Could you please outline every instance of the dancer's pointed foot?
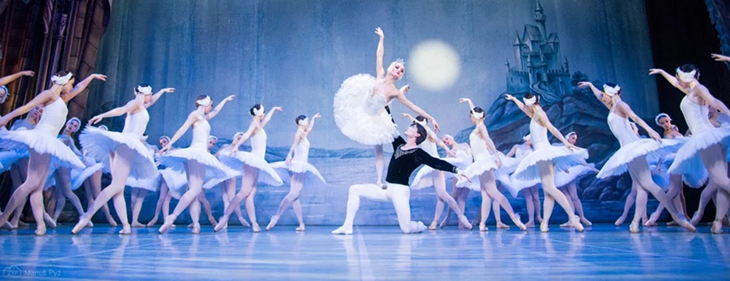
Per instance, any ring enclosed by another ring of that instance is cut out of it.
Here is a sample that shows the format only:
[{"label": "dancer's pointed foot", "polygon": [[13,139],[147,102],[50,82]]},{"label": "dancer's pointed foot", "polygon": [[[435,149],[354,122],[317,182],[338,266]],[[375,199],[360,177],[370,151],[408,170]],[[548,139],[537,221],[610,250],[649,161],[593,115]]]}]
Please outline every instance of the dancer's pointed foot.
[{"label": "dancer's pointed foot", "polygon": [[479,230],[480,232],[484,232],[488,231],[488,229],[486,225],[486,223],[479,223]]},{"label": "dancer's pointed foot", "polygon": [[119,232],[120,235],[130,235],[131,233],[131,228],[129,224],[123,225],[123,228]]},{"label": "dancer's pointed foot", "polygon": [[138,228],[144,228],[147,226],[138,222],[133,222],[131,225],[131,227]]},{"label": "dancer's pointed foot", "polygon": [[459,217],[460,224],[464,226],[467,229],[471,230],[473,227],[471,223],[469,222],[468,218],[464,215]]},{"label": "dancer's pointed foot", "polygon": [[241,216],[239,216],[238,219],[242,226],[246,228],[250,228],[252,226]]},{"label": "dancer's pointed foot", "polygon": [[192,227],[192,233],[195,234],[199,234],[201,229],[200,223],[194,223]]},{"label": "dancer's pointed foot", "polygon": [[621,226],[625,221],[627,217],[622,215],[623,216],[621,216],[616,220],[614,224],[617,226]]},{"label": "dancer's pointed foot", "polygon": [[332,231],[331,233],[337,235],[350,235],[354,232],[353,231],[352,227],[347,227],[344,225]]},{"label": "dancer's pointed foot", "polygon": [[86,227],[91,228],[95,227],[94,226],[93,222],[90,220]]},{"label": "dancer's pointed foot", "polygon": [[432,221],[432,222],[428,228],[429,230],[433,230],[432,231],[437,229],[437,223],[436,221]]},{"label": "dancer's pointed foot", "polygon": [[298,226],[295,230],[298,232],[302,232],[306,230],[305,226],[304,224],[300,224],[299,227]]},{"label": "dancer's pointed foot", "polygon": [[[110,215],[105,218],[110,226],[115,227],[118,225],[114,219],[111,215]],[[157,221],[157,217],[156,216],[154,220],[155,222]],[[154,225],[153,223],[152,225]],[[148,226],[150,226],[149,224]]]},{"label": "dancer's pointed foot", "polygon": [[18,220],[17,227],[25,227],[29,226],[29,224],[25,222],[21,221],[23,220]]},{"label": "dancer's pointed foot", "polygon": [[173,218],[172,215],[171,215],[166,218],[164,224],[159,228],[158,232],[161,234],[165,233],[172,225],[176,218]]},{"label": "dancer's pointed foot", "polygon": [[633,233],[639,233],[640,231],[640,226],[639,228],[640,222],[638,221],[632,221],[630,225],[630,232]]},{"label": "dancer's pointed foot", "polygon": [[543,220],[540,224],[540,228],[541,232],[549,232],[549,227],[547,221],[545,221]]},{"label": "dancer's pointed foot", "polygon": [[496,222],[496,228],[499,229],[508,229],[511,227],[507,225],[500,221],[501,222]]},{"label": "dancer's pointed foot", "polygon": [[702,218],[702,214],[699,213],[701,212],[695,212],[690,222],[692,224],[696,226],[697,225],[698,225]]},{"label": "dancer's pointed foot", "polygon": [[647,227],[655,227],[659,225],[654,221],[653,221],[650,219],[644,223],[644,226]]},{"label": "dancer's pointed foot", "polygon": [[213,225],[217,225],[217,222],[213,216],[209,216],[208,219],[212,226]]},{"label": "dancer's pointed foot", "polygon": [[[43,219],[46,226],[52,228],[52,229],[57,227],[56,221],[47,213],[44,212]],[[89,220],[90,222],[90,219]]]},{"label": "dancer's pointed foot", "polygon": [[148,222],[146,226],[149,227],[151,227],[155,225],[158,220],[158,216],[157,215],[155,216]]},{"label": "dancer's pointed foot", "polygon": [[587,227],[591,227],[592,226],[592,222],[590,222],[587,218],[583,217],[580,220],[583,225]]},{"label": "dancer's pointed foot", "polygon": [[560,225],[561,228],[568,228],[572,227],[572,223],[569,221],[567,222],[566,222]]},{"label": "dancer's pointed foot", "polygon": [[221,216],[218,222],[214,228],[214,231],[217,232],[224,228],[227,224],[228,220],[229,217],[226,215],[222,215],[224,216]]},{"label": "dancer's pointed foot", "polygon": [[531,220],[526,223],[525,224],[526,227],[534,227],[535,225],[534,221]]},{"label": "dancer's pointed foot", "polygon": [[695,232],[696,230],[695,226],[690,223],[686,218],[683,217],[676,221],[678,225],[682,226],[682,227],[691,232]]},{"label": "dancer's pointed foot", "polygon": [[582,232],[584,231],[584,228],[580,221],[580,219],[577,215],[573,215],[570,221],[573,226],[577,231]]},{"label": "dancer's pointed foot", "polygon": [[15,228],[9,223],[11,222],[6,222],[0,226],[0,228],[10,231],[11,231]]},{"label": "dancer's pointed foot", "polygon": [[440,228],[442,229],[446,227],[448,223],[448,219],[446,218],[444,218],[439,225],[439,229]]},{"label": "dancer's pointed foot", "polygon": [[[667,221],[667,226],[676,226],[681,225],[678,222],[674,221],[669,221],[668,223]],[[647,223],[649,223],[648,221]]]},{"label": "dancer's pointed foot", "polygon": [[522,230],[522,231],[526,231],[527,229],[527,227],[521,222],[521,218],[519,214],[514,214],[514,216],[512,216],[512,219],[516,226]]},{"label": "dancer's pointed foot", "polygon": [[[90,220],[89,216],[85,215],[82,215],[79,219],[79,221],[76,225],[72,230],[72,234],[76,234],[80,231],[87,225]],[[45,214],[44,216],[44,222],[45,220]]]},{"label": "dancer's pointed foot", "polygon": [[719,234],[723,233],[722,224],[723,223],[719,220],[715,220],[712,225],[711,229],[711,233],[715,234]]},{"label": "dancer's pointed foot", "polygon": [[270,220],[270,223],[267,225],[266,230],[266,231],[270,231],[277,223],[279,219],[279,216],[274,215]]}]

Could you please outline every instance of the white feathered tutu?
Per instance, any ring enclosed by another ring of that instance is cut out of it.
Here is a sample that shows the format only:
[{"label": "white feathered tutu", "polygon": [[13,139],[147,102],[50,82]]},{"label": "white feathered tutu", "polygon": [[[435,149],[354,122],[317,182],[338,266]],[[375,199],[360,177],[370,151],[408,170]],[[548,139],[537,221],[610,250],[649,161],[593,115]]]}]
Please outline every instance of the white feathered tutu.
[{"label": "white feathered tutu", "polygon": [[272,186],[278,186],[283,185],[283,181],[281,178],[268,162],[263,158],[259,157],[248,152],[238,151],[233,154],[234,155],[219,154],[219,158],[223,164],[229,167],[243,167],[243,164],[260,170],[257,180],[260,183]]},{"label": "white feathered tutu", "polygon": [[373,89],[376,79],[372,76],[368,74],[357,74],[346,79],[341,85],[334,98],[334,113],[335,121],[342,133],[352,140],[364,145],[381,145],[391,143],[399,134],[390,114],[386,111],[387,99],[381,95],[373,96]]},{"label": "white feathered tutu", "polygon": [[168,152],[166,155],[160,158],[160,164],[180,173],[186,173],[185,164],[189,161],[197,161],[205,167],[205,175],[203,181],[205,183],[212,180],[223,179],[229,179],[238,176],[240,173],[224,165],[214,156],[207,151],[207,150],[196,147],[188,147],[190,148],[179,149]]},{"label": "white feathered tutu", "polygon": [[[723,126],[706,130],[697,134],[693,134],[676,153],[674,160],[668,171],[671,174],[681,174],[686,176],[698,173],[705,169],[701,158],[699,152],[704,149],[716,144],[720,144],[726,149],[730,140],[730,126]],[[728,158],[725,154],[723,158]]]},{"label": "white feathered tutu", "polygon": [[544,161],[552,162],[556,171],[565,170],[577,165],[581,165],[585,162],[583,160],[588,158],[588,152],[584,149],[580,149],[572,151],[564,147],[546,144],[541,146],[535,146],[536,149],[531,153],[525,156],[520,162],[512,176],[513,180],[525,181],[540,180],[537,165],[537,163]]},{"label": "white feathered tutu", "polygon": [[125,145],[134,151],[135,155],[131,167],[129,177],[139,179],[153,179],[157,174],[157,168],[154,159],[153,152],[139,139],[129,134],[101,130],[95,127],[86,127],[79,137],[79,141],[87,154],[97,160],[97,162],[104,163],[109,161],[109,154],[115,150],[120,145]]},{"label": "white feathered tutu", "polygon": [[32,130],[6,131],[0,131],[0,149],[15,151],[21,153],[27,153],[30,148],[39,154],[51,154],[51,161],[50,165],[54,167],[65,167],[81,169],[85,168],[84,164],[80,161],[76,154],[61,141],[56,136],[52,136],[42,130]]},{"label": "white feathered tutu", "polygon": [[291,165],[288,167],[284,161],[275,162],[270,165],[283,181],[288,182],[290,178],[290,173],[295,174],[305,174],[304,185],[317,184],[327,184],[325,180],[317,169],[312,165],[307,162],[303,161],[296,160],[292,160]]},{"label": "white feathered tutu", "polygon": [[617,176],[627,172],[629,163],[635,159],[640,157],[645,156],[648,162],[654,162],[663,157],[671,153],[676,152],[678,148],[682,145],[682,141],[671,139],[662,139],[661,143],[653,140],[652,139],[642,138],[624,145],[617,151],[608,160],[598,174],[596,178],[607,178],[613,176]]},{"label": "white feathered tutu", "polygon": [[595,166],[594,164],[589,164],[587,165],[579,165],[571,167],[567,170],[569,172],[561,171],[556,171],[555,180],[555,186],[559,188],[563,187],[584,175],[594,172]]}]

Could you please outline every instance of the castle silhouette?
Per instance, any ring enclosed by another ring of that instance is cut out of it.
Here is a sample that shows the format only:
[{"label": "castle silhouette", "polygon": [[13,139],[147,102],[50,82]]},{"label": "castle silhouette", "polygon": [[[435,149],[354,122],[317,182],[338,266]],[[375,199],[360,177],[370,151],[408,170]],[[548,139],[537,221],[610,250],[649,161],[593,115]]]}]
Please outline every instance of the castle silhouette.
[{"label": "castle silhouette", "polygon": [[541,3],[537,0],[534,17],[536,25],[528,24],[524,25],[523,33],[521,38],[517,30],[515,40],[513,44],[515,65],[511,65],[508,59],[506,62],[507,72],[506,80],[508,93],[518,94],[532,92],[540,94],[544,102],[551,103],[561,100],[563,94],[571,91],[569,64],[567,59],[560,54],[560,43],[557,33],[547,33],[545,22],[546,20]]}]

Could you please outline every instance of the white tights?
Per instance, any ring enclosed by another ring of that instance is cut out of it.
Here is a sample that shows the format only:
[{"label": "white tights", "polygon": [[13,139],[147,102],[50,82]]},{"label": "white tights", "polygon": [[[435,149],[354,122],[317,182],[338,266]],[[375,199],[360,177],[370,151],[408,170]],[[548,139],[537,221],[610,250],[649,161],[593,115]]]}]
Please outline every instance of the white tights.
[{"label": "white tights", "polygon": [[410,200],[410,189],[408,186],[388,183],[385,190],[375,184],[359,184],[350,186],[348,196],[347,210],[345,222],[342,226],[333,232],[335,234],[351,234],[354,222],[355,216],[359,208],[361,197],[375,201],[384,202],[391,201],[395,209],[400,227],[404,234],[419,233],[426,229],[422,222],[411,221],[411,216],[409,200]]}]

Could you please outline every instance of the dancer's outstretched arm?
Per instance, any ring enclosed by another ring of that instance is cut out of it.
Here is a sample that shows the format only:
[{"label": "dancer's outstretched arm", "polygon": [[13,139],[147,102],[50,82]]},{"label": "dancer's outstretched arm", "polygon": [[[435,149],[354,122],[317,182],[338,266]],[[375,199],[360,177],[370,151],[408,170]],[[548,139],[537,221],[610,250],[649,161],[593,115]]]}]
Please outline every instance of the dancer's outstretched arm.
[{"label": "dancer's outstretched arm", "polygon": [[381,28],[379,26],[375,31],[376,34],[379,35],[379,41],[376,53],[376,73],[378,78],[382,78],[385,77],[385,71],[383,67],[384,46],[384,34]]},{"label": "dancer's outstretched arm", "polygon": [[130,101],[122,107],[118,107],[101,114],[95,116],[89,120],[89,124],[96,124],[105,118],[121,116],[122,115],[133,111],[144,104],[139,100],[135,99]]},{"label": "dancer's outstretched arm", "polygon": [[208,120],[210,120],[216,116],[217,116],[219,112],[220,112],[227,102],[228,102],[232,101],[235,97],[235,95],[230,95],[221,101],[214,109],[214,110],[207,114],[206,114],[205,118]]},{"label": "dancer's outstretched arm", "polygon": [[289,166],[291,165],[292,157],[297,145],[298,145],[301,140],[303,136],[303,133],[298,131],[295,133],[294,140],[292,146],[291,146],[286,158],[285,163],[288,167]]},{"label": "dancer's outstretched arm", "polygon": [[0,127],[4,126],[12,119],[18,116],[25,114],[38,105],[44,104],[54,99],[55,99],[55,95],[49,90],[47,90],[40,93],[40,94],[24,105],[16,109],[4,116],[0,117]]},{"label": "dancer's outstretched arm", "polygon": [[524,103],[523,103],[509,94],[506,94],[505,97],[508,101],[513,101],[518,107],[518,108],[531,118],[532,118],[531,114],[526,110]]},{"label": "dancer's outstretched arm", "polygon": [[661,136],[644,121],[634,113],[630,106],[624,102],[620,102],[617,106],[617,110],[622,112],[629,118],[642,128],[647,131],[650,137],[655,140],[661,142]]},{"label": "dancer's outstretched arm", "polygon": [[436,120],[430,115],[421,108],[410,101],[406,98],[405,94],[411,87],[407,85],[400,89],[400,94],[396,97],[402,104],[410,109],[415,112],[429,120],[432,124],[434,131],[439,132],[440,128]]},{"label": "dancer's outstretched arm", "polygon": [[185,122],[178,130],[172,138],[165,147],[163,147],[159,152],[164,153],[172,148],[172,145],[184,135],[191,126],[201,118],[200,114],[196,111],[192,111],[189,115]]},{"label": "dancer's outstretched arm", "polygon": [[711,57],[717,61],[720,62],[730,62],[730,57],[718,54],[712,54]]},{"label": "dancer's outstretched arm", "polygon": [[150,102],[145,104],[145,107],[148,108],[157,102],[161,96],[165,93],[172,93],[176,90],[173,88],[164,88],[152,96],[152,98]]},{"label": "dancer's outstretched arm", "polygon": [[310,121],[309,125],[306,130],[305,132],[305,136],[307,136],[312,131],[314,127],[315,119],[320,118],[321,118],[321,114],[319,113],[318,113],[314,115]]},{"label": "dancer's outstretched arm", "polygon": [[235,154],[239,149],[240,145],[244,143],[254,134],[257,129],[261,128],[259,123],[255,120],[250,123],[250,125],[248,129],[242,136],[238,142],[234,143],[231,144],[231,154]]},{"label": "dancer's outstretched arm", "polygon": [[662,69],[650,69],[649,75],[656,75],[658,74],[662,76],[673,86],[681,91],[686,94],[690,93],[689,89],[682,87],[679,83],[677,78],[668,73]]},{"label": "dancer's outstretched arm", "polygon": [[611,97],[607,95],[602,91],[597,88],[590,82],[582,82],[578,83],[578,88],[582,88],[589,87],[594,94],[596,98],[600,101],[609,109],[611,109],[612,105],[611,104]]},{"label": "dancer's outstretched arm", "polygon": [[452,173],[457,174],[461,178],[471,183],[471,181],[459,168],[443,160],[433,157],[426,152],[420,149],[414,152],[416,161],[420,164],[426,165],[434,169]]},{"label": "dancer's outstretched arm", "polygon": [[92,74],[87,77],[87,78],[76,84],[74,88],[67,94],[63,95],[61,95],[61,98],[65,101],[63,102],[67,102],[85,90],[94,79],[98,79],[102,81],[106,81],[107,77],[106,75],[98,74]]},{"label": "dancer's outstretched arm", "polygon": [[273,107],[265,117],[261,124],[261,126],[262,128],[266,126],[273,116],[274,112],[278,111],[282,111],[282,107],[280,107],[276,106],[278,107]]},{"label": "dancer's outstretched arm", "polygon": [[725,114],[730,116],[730,109],[721,101],[713,96],[705,86],[701,84],[699,84],[694,88],[697,89],[696,93],[698,93],[701,98],[711,107]]},{"label": "dancer's outstretched arm", "polygon": [[32,71],[22,71],[17,73],[16,73],[0,78],[0,86],[3,86],[8,84],[24,76],[30,77],[34,76],[35,73]]}]

